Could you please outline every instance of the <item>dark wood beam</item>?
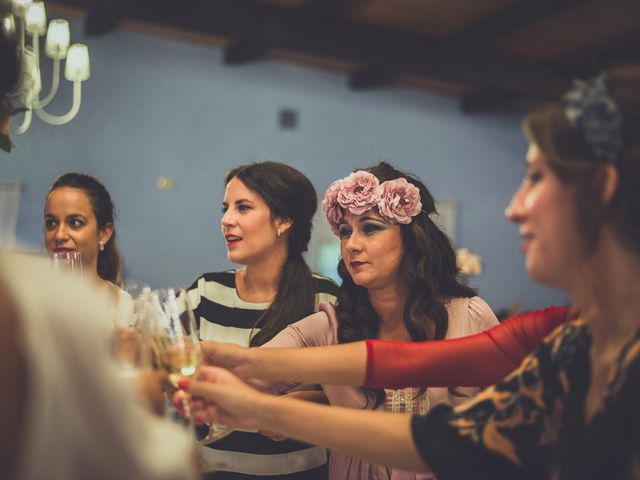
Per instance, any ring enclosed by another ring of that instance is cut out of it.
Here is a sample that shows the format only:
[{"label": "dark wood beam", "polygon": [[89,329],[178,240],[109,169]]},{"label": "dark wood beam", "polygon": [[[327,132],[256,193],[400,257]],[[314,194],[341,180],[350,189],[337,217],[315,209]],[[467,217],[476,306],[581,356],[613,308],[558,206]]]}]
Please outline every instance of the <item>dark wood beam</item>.
[{"label": "dark wood beam", "polygon": [[540,99],[527,98],[505,94],[484,92],[484,93],[471,94],[462,96],[459,102],[460,110],[465,113],[470,114],[474,114],[492,112],[492,113],[499,112],[525,114],[541,103]]},{"label": "dark wood beam", "polygon": [[395,83],[399,76],[398,72],[395,72],[379,68],[365,67],[356,71],[349,76],[349,87],[355,90],[368,90],[373,88],[386,87]]},{"label": "dark wood beam", "polygon": [[88,35],[104,35],[116,29],[120,21],[124,19],[127,15],[128,5],[124,0],[100,0],[93,4],[88,13],[85,23],[85,33]]},{"label": "dark wood beam", "polygon": [[224,53],[224,63],[228,65],[240,65],[259,60],[264,58],[267,52],[267,49],[265,45],[249,40],[242,40],[233,43],[225,48]]},{"label": "dark wood beam", "polygon": [[[349,0],[306,0],[290,11],[290,15],[274,16],[265,18],[265,22],[260,27],[260,32],[253,38],[244,38],[238,39],[224,50],[224,62],[229,65],[240,65],[260,60],[264,58],[270,45],[277,44],[284,37],[292,24],[306,25],[323,23],[334,19],[340,9],[347,4]],[[257,42],[255,38],[261,39]]]},{"label": "dark wood beam", "polygon": [[518,2],[500,11],[495,15],[472,25],[447,37],[446,42],[450,45],[481,44],[505,35],[544,19],[581,3],[585,3],[585,0],[526,0]]},{"label": "dark wood beam", "polygon": [[555,67],[558,71],[563,72],[565,76],[573,78],[585,78],[596,75],[609,67],[616,65],[633,64],[640,64],[640,28],[620,32],[606,41],[593,46],[592,48],[579,54],[575,54],[568,56],[557,62]]},{"label": "dark wood beam", "polygon": [[[293,8],[252,0],[183,0],[178,4],[164,0],[137,0],[127,6],[127,18],[141,21],[161,24],[234,40],[248,41],[282,51],[287,51],[309,57],[329,58],[362,66],[373,66],[389,71],[464,85],[479,90],[499,91],[533,97],[554,97],[566,88],[566,80],[554,70],[537,61],[521,59],[511,55],[494,52],[477,47],[444,47],[436,40],[341,18],[322,24],[303,25],[292,21]],[[58,3],[82,7],[85,0],[58,0]]]},{"label": "dark wood beam", "polygon": [[298,22],[309,24],[312,23],[320,23],[332,20],[337,16],[339,12],[343,9],[350,3],[349,0],[305,0],[300,5],[295,8],[294,20]]}]

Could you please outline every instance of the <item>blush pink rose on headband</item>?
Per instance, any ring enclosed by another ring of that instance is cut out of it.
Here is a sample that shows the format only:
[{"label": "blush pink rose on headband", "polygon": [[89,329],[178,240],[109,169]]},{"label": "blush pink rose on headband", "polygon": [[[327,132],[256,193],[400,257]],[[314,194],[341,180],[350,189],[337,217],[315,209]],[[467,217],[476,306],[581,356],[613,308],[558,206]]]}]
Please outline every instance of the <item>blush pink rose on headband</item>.
[{"label": "blush pink rose on headband", "polygon": [[327,219],[334,234],[338,234],[338,226],[343,217],[343,211],[337,200],[338,194],[343,183],[342,178],[333,182],[327,189],[325,193],[324,198],[321,203],[321,207]]},{"label": "blush pink rose on headband", "polygon": [[396,179],[387,181],[381,185],[382,194],[377,206],[380,215],[392,221],[403,224],[411,223],[413,217],[421,211],[422,207],[419,189],[403,178]]},{"label": "blush pink rose on headband", "polygon": [[351,174],[344,179],[337,196],[337,201],[344,209],[349,210],[352,214],[359,215],[375,207],[379,201],[381,191],[379,181],[376,176],[368,172],[362,171],[358,171]]},{"label": "blush pink rose on headband", "polygon": [[411,223],[413,217],[419,214],[422,209],[419,188],[402,178],[386,181],[381,184],[376,176],[366,171],[357,171],[342,179],[336,180],[328,187],[321,205],[333,233],[339,236],[339,225],[347,211],[355,215],[360,215],[375,208],[382,217],[391,224],[399,223],[406,224]]}]

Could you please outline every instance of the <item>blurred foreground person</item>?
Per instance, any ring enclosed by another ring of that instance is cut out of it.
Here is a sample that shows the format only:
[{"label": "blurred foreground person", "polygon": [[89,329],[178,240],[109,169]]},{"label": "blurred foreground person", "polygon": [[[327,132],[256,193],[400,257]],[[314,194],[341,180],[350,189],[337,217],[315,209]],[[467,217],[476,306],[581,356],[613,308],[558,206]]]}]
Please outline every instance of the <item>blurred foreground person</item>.
[{"label": "blurred foreground person", "polygon": [[0,374],[5,385],[0,396],[0,469],[3,479],[35,480],[40,479],[194,479],[193,441],[182,428],[149,412],[142,397],[138,397],[118,378],[119,370],[109,355],[107,346],[111,326],[104,314],[105,300],[86,285],[52,272],[48,260],[0,251]]},{"label": "blurred foreground person", "polygon": [[[118,369],[108,353],[108,341],[111,325],[104,314],[103,299],[88,286],[54,274],[49,261],[38,257],[10,253],[0,250],[0,376],[3,382],[0,398],[0,477],[4,480],[81,480],[88,479],[184,480],[196,478],[192,439],[177,426],[155,416],[145,409],[143,400],[127,389],[118,378]],[[17,82],[18,64],[15,45],[0,33],[0,136],[3,148],[7,146],[11,108],[8,98]]]}]

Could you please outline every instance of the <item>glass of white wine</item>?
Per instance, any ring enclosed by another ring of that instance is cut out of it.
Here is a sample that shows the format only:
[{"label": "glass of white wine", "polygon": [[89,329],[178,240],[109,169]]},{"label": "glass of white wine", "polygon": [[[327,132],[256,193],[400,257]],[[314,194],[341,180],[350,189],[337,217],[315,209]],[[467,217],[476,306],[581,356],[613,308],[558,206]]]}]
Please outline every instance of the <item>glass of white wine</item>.
[{"label": "glass of white wine", "polygon": [[[154,323],[153,345],[160,364],[167,372],[170,382],[174,388],[178,388],[180,380],[187,379],[195,375],[200,365],[202,357],[194,313],[188,302],[186,292],[182,289],[167,288],[151,291],[150,298],[151,317]],[[191,424],[192,420],[188,403],[185,399],[183,406],[186,420]]]},{"label": "glass of white wine", "polygon": [[67,271],[73,276],[77,278],[82,275],[82,258],[79,251],[56,251],[51,256],[54,269],[57,271]]}]

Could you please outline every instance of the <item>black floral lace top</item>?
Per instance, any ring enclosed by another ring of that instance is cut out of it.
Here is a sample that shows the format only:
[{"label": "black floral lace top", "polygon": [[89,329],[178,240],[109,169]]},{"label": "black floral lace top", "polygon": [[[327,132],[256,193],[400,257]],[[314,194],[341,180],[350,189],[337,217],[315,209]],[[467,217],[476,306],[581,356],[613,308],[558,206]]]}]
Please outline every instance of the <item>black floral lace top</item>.
[{"label": "black floral lace top", "polygon": [[585,423],[585,402],[590,380],[590,336],[584,323],[576,321],[558,328],[545,341],[538,351],[525,358],[520,367],[499,383],[487,389],[466,403],[456,407],[438,406],[425,417],[415,416],[412,421],[414,441],[419,452],[441,480],[454,479],[640,479],[640,330],[625,344],[616,362],[610,366],[606,393],[602,407]]}]

